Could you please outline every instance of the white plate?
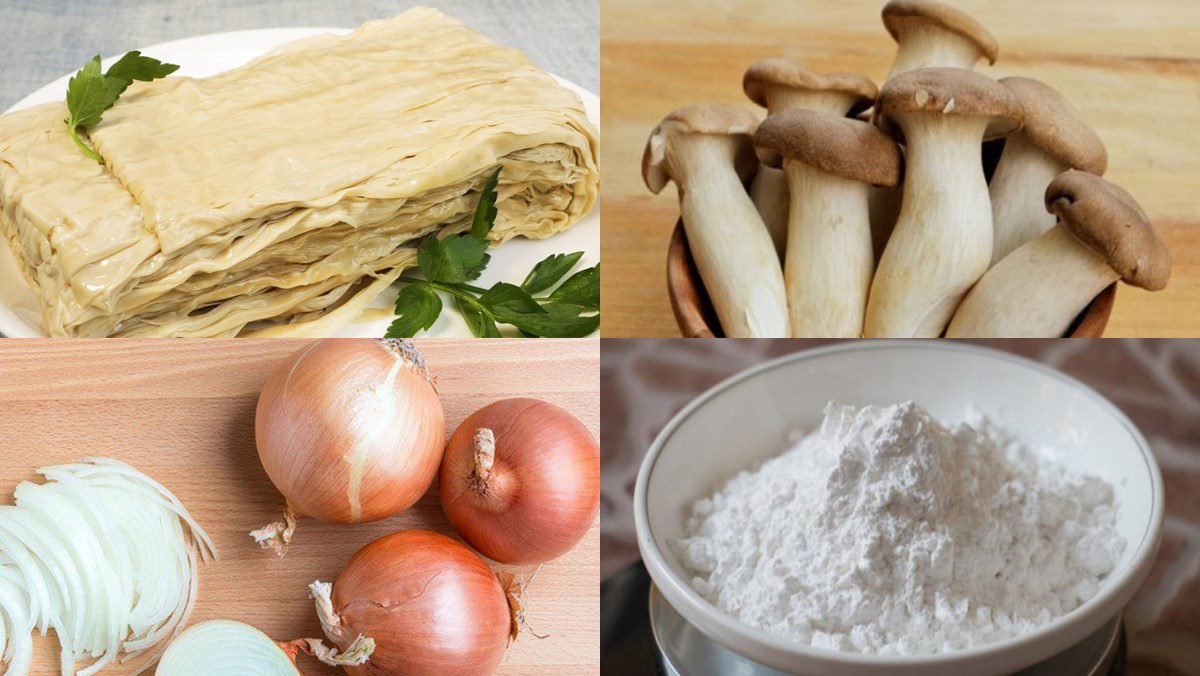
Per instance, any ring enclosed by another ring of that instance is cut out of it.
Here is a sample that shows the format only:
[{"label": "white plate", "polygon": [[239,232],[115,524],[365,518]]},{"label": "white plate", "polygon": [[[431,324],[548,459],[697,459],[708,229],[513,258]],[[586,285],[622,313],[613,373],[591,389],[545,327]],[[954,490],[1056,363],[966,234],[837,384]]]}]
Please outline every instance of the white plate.
[{"label": "white plate", "polygon": [[[349,29],[331,28],[279,28],[231,32],[194,37],[141,48],[144,54],[180,66],[179,75],[205,77],[237,67],[283,43],[323,33],[346,34]],[[589,215],[570,229],[551,238],[541,240],[515,239],[492,251],[491,262],[476,284],[486,287],[498,281],[520,282],[535,263],[552,254],[584,251],[576,270],[598,264],[600,255],[600,221],[598,204]],[[39,303],[26,283],[8,246],[0,244],[0,335],[11,337],[40,337],[45,335]],[[435,337],[470,337],[472,333],[447,299],[446,309],[430,330],[419,335]],[[8,112],[63,99],[71,73],[67,74],[19,101]],[[382,337],[391,319],[355,322],[336,335],[351,337]],[[556,76],[559,82],[579,95],[593,124],[599,126],[600,98],[577,85]],[[391,308],[396,291],[389,289],[371,307]],[[104,61],[105,68],[115,61],[114,57]]]},{"label": "white plate", "polygon": [[[1115,405],[1084,384],[1031,360],[958,341],[856,341],[788,355],[739,373],[696,398],[669,422],[649,449],[636,479],[634,507],[638,547],[655,585],[674,609],[710,639],[763,665],[809,676],[853,673],[868,676],[956,676],[1012,673],[1065,651],[1115,618],[1144,580],[1159,545],[1163,520],[1163,484],[1158,468],[1144,436]],[[689,506],[735,474],[781,452],[791,431],[813,429],[828,399],[848,404],[890,404],[912,399],[942,421],[964,420],[970,408],[987,416],[1031,446],[1057,449],[1064,466],[1098,475],[1112,484],[1117,504],[1116,528],[1127,544],[1115,570],[1104,579],[1097,594],[1080,607],[1029,634],[979,647],[935,655],[885,656],[835,651],[802,644],[745,624],[714,607],[693,590],[673,545],[682,538]]]}]

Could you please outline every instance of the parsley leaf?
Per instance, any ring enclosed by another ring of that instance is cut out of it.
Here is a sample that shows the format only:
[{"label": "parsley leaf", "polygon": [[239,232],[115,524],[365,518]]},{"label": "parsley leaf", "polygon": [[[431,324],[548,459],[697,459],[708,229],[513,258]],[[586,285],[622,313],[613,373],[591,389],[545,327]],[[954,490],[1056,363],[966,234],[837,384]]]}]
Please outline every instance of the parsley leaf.
[{"label": "parsley leaf", "polygon": [[486,252],[489,244],[487,237],[499,212],[495,206],[500,168],[489,177],[482,189],[474,214],[471,228],[468,233],[439,239],[434,235],[428,236],[418,251],[418,265],[428,281],[447,283],[460,283],[477,279],[491,258]]},{"label": "parsley leaf", "polygon": [[77,125],[91,126],[99,122],[102,113],[116,101],[116,89],[107,82],[101,70],[100,56],[96,56],[69,81],[66,97],[68,108]]},{"label": "parsley leaf", "polygon": [[498,321],[515,326],[525,334],[543,337],[579,337],[588,335],[598,327],[599,316],[580,316],[592,310],[575,305],[553,302],[541,304],[530,294],[520,287],[502,282],[495,285],[480,297],[480,303],[485,304]]},{"label": "parsley leaf", "polygon": [[123,56],[107,70],[104,76],[125,83],[118,92],[118,96],[134,81],[140,81],[147,82],[166,77],[179,70],[179,65],[164,63],[151,57],[145,56],[138,51],[131,51]]},{"label": "parsley leaf", "polygon": [[579,260],[584,252],[580,251],[569,254],[554,254],[540,261],[532,270],[520,286],[530,293],[535,294],[547,290],[564,277]]},{"label": "parsley leaf", "polygon": [[579,306],[562,303],[541,304],[542,313],[533,313],[497,312],[497,320],[514,325],[524,333],[539,337],[556,338],[583,337],[592,334],[599,326],[599,314],[584,316],[583,313],[593,311]]},{"label": "parsley leaf", "polygon": [[83,143],[78,134],[80,128],[89,128],[99,123],[102,113],[112,106],[119,95],[120,84],[105,78],[101,71],[100,57],[96,56],[69,81],[66,97],[69,116],[65,122],[70,130],[71,138],[84,154],[99,162],[103,161],[98,153]]},{"label": "parsley leaf", "polygon": [[497,338],[502,337],[493,317],[481,309],[476,303],[456,297],[456,305],[467,324],[473,335],[480,338]]},{"label": "parsley leaf", "polygon": [[387,337],[409,337],[432,326],[444,307],[438,292],[450,294],[473,335],[480,337],[502,337],[498,323],[511,325],[526,337],[583,337],[599,328],[599,267],[590,268],[573,275],[548,296],[534,296],[553,287],[578,263],[584,252],[552,255],[538,263],[520,286],[500,281],[487,290],[467,284],[479,276],[489,261],[487,237],[498,213],[496,206],[499,169],[488,180],[481,191],[470,231],[441,239],[434,235],[427,237],[418,249],[417,260],[424,279],[402,275],[397,281],[406,285],[399,292],[396,302],[397,318],[388,329]]},{"label": "parsley leaf", "polygon": [[469,281],[478,277],[490,258],[486,251],[489,244],[487,240],[479,239],[468,234],[439,239],[434,235],[428,236],[418,251],[418,265],[428,281],[451,283],[459,283]]},{"label": "parsley leaf", "polygon": [[481,191],[480,199],[477,204],[469,234],[477,239],[485,239],[492,228],[498,213],[496,206],[498,181],[501,169],[497,168],[487,181]]},{"label": "parsley leaf", "polygon": [[489,308],[499,321],[510,324],[504,317],[516,314],[543,314],[547,312],[542,308],[528,291],[509,283],[499,282],[480,296],[479,302]]},{"label": "parsley leaf", "polygon": [[427,285],[412,284],[401,289],[397,296],[395,304],[397,317],[388,328],[385,338],[405,338],[414,336],[417,332],[429,329],[437,319],[443,308],[442,300],[432,288]]},{"label": "parsley leaf", "polygon": [[70,79],[66,95],[66,101],[69,117],[64,120],[73,141],[85,155],[102,164],[102,158],[97,151],[86,145],[79,135],[79,129],[87,130],[99,123],[103,113],[113,106],[118,98],[134,80],[149,81],[168,75],[178,69],[177,65],[163,63],[134,51],[126,54],[111,67],[107,73],[101,73],[101,59],[97,55]]},{"label": "parsley leaf", "polygon": [[549,299],[556,301],[598,311],[600,302],[600,272],[599,265],[575,273],[549,295]]}]

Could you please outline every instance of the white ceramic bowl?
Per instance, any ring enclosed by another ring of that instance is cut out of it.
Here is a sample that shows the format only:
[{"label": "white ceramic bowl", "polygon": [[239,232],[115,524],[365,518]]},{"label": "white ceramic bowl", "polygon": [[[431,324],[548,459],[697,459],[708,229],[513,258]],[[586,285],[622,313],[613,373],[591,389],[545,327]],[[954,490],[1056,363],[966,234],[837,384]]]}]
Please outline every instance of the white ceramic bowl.
[{"label": "white ceramic bowl", "polygon": [[[652,445],[640,469],[635,490],[635,516],[639,548],[646,567],[667,601],[708,637],[753,660],[786,672],[809,674],[1002,674],[1022,669],[1071,647],[1117,615],[1143,581],[1159,545],[1163,516],[1162,476],[1143,436],[1123,413],[1094,390],[1052,369],[1015,355],[958,342],[903,342],[857,341],[786,356],[737,374],[698,397],[673,418]],[[1113,484],[1118,505],[1117,528],[1128,543],[1122,557],[1095,597],[1074,611],[1030,634],[978,648],[928,656],[877,656],[815,648],[747,625],[719,610],[692,590],[675,549],[693,501],[708,495],[727,478],[783,450],[789,431],[814,429],[828,400],[852,404],[889,404],[912,399],[943,421],[962,420],[971,406],[1032,445],[1060,449],[1065,464],[1097,474]]]}]

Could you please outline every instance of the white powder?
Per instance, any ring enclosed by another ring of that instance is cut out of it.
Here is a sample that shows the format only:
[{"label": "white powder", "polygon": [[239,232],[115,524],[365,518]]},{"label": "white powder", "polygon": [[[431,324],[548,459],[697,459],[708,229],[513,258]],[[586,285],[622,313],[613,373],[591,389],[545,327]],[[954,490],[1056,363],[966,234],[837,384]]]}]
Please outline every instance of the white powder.
[{"label": "white powder", "polygon": [[1095,594],[1103,577],[1113,570],[1126,543],[1115,531],[1112,486],[1097,477],[1070,472],[1045,454],[1028,450],[984,419],[947,427],[910,402],[886,407],[828,405],[821,427],[781,455],[731,479],[715,495],[695,503],[680,550],[694,589],[719,608],[746,623],[817,646],[853,652],[896,654],[937,653],[994,642],[1031,631],[1076,608]]}]

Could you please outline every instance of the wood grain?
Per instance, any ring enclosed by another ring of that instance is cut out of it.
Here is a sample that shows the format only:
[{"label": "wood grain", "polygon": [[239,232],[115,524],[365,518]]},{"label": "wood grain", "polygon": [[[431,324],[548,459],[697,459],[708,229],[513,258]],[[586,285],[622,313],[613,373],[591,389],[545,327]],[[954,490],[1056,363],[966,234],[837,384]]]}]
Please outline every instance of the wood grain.
[{"label": "wood grain", "polygon": [[[164,483],[183,501],[216,542],[221,558],[201,570],[199,602],[191,622],[221,617],[250,622],[278,640],[321,635],[305,586],[314,579],[332,580],[354,551],[380,535],[404,529],[423,528],[454,534],[437,503],[436,486],[416,506],[394,518],[354,527],[329,525],[303,520],[289,554],[281,560],[255,546],[246,533],[277,518],[284,504],[258,463],[253,434],[253,416],[258,392],[274,364],[308,341],[242,340],[75,341],[15,340],[0,342],[0,449],[0,495],[11,504],[11,491],[20,480],[35,479],[34,468],[99,454],[126,461]],[[450,433],[469,413],[498,398],[529,395],[555,403],[577,416],[599,437],[599,348],[597,340],[499,340],[479,341],[426,340],[417,342],[438,383]],[[599,673],[599,535],[598,522],[570,553],[543,566],[527,593],[526,615],[532,630],[549,637],[541,640],[526,633],[509,647],[500,674]],[[57,674],[55,641],[39,641],[36,674]],[[305,657],[304,674],[339,674]],[[527,575],[532,568],[508,568]]]},{"label": "wood grain", "polygon": [[[602,281],[602,333],[606,336],[679,336],[666,291],[666,252],[678,210],[673,186],[653,197],[641,183],[640,158],[648,133],[666,112],[677,106],[698,101],[728,101],[750,106],[739,87],[744,67],[756,59],[794,49],[816,70],[863,72],[880,83],[891,61],[895,45],[880,23],[881,0],[801,1],[797,2],[677,0],[646,3],[635,0],[604,0],[602,7],[602,163],[605,168],[602,253],[608,270]],[[1151,0],[1137,3],[1025,0],[1001,3],[963,0],[952,3],[976,17],[997,37],[1001,47],[998,65],[979,69],[994,77],[1018,74],[1043,80],[1058,88],[1091,121],[1109,148],[1109,178],[1127,188],[1144,206],[1174,255],[1172,279],[1166,290],[1154,294],[1122,285],[1105,336],[1200,336],[1200,39],[1200,3],[1184,0]]]}]

